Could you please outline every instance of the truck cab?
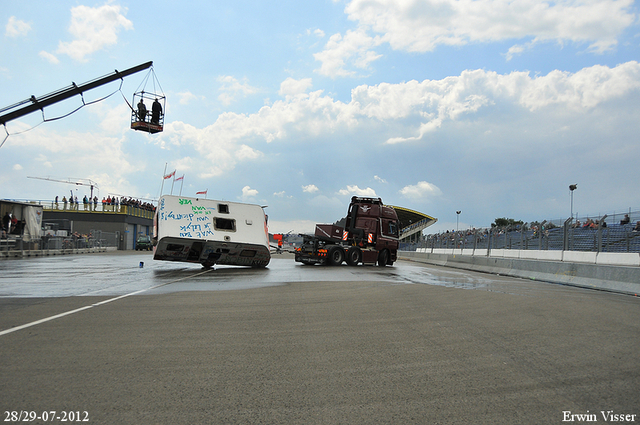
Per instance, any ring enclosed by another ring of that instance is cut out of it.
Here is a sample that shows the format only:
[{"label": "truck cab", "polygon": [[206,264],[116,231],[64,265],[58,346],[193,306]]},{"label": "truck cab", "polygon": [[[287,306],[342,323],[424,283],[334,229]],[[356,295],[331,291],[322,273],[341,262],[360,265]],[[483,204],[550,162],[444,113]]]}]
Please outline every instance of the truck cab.
[{"label": "truck cab", "polygon": [[399,244],[399,225],[396,211],[391,207],[385,206],[380,198],[366,198],[353,196],[349,206],[344,228],[334,225],[317,224],[314,236],[303,236],[303,244],[296,252],[296,261],[305,264],[319,264],[340,265],[345,259],[348,265],[366,264],[377,264],[381,266],[392,265],[397,259],[397,252]]}]

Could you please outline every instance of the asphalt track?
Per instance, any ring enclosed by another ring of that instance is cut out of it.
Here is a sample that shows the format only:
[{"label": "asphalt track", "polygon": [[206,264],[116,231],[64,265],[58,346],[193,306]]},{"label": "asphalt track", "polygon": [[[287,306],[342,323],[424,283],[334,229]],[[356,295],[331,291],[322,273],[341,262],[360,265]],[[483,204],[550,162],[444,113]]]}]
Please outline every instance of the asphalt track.
[{"label": "asphalt track", "polygon": [[5,423],[13,422],[11,412],[33,412],[42,419],[43,412],[58,412],[46,423],[63,423],[72,411],[89,423],[110,424],[558,424],[582,418],[605,422],[602,410],[640,422],[640,298],[405,262],[387,268],[303,266],[276,255],[266,271],[228,267],[204,272],[197,266],[152,261],[148,254],[96,254],[84,256],[0,261],[0,412]]}]

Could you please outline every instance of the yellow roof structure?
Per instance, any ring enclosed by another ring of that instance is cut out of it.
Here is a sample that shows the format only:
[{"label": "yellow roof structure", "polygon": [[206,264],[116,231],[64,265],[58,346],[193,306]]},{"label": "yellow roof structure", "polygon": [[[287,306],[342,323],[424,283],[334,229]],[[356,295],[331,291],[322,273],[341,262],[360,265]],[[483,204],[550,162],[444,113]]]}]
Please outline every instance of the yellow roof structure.
[{"label": "yellow roof structure", "polygon": [[419,232],[437,222],[437,218],[432,217],[426,214],[422,213],[403,207],[394,206],[388,205],[396,211],[400,224],[400,238],[401,240]]}]

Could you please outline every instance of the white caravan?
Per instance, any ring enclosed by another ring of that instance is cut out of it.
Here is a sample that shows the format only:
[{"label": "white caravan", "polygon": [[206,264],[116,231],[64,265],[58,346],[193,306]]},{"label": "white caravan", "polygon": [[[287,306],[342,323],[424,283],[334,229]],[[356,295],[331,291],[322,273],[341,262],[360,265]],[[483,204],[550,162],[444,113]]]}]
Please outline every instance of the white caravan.
[{"label": "white caravan", "polygon": [[154,260],[160,260],[199,263],[208,268],[216,264],[258,267],[266,267],[270,261],[270,249],[267,222],[267,218],[262,207],[258,205],[188,197],[164,195],[160,198],[154,219]]}]

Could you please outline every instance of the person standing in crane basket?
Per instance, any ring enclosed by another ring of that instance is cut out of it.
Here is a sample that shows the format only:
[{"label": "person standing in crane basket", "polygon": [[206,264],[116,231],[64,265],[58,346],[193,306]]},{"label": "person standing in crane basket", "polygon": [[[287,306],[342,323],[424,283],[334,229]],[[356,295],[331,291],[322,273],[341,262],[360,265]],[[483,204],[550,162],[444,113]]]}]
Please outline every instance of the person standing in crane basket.
[{"label": "person standing in crane basket", "polygon": [[159,124],[160,116],[162,112],[162,107],[157,98],[156,98],[153,104],[152,105],[152,116],[151,123],[155,124]]},{"label": "person standing in crane basket", "polygon": [[142,98],[141,98],[137,106],[138,108],[138,114],[139,120],[144,122],[147,114],[147,110]]}]

